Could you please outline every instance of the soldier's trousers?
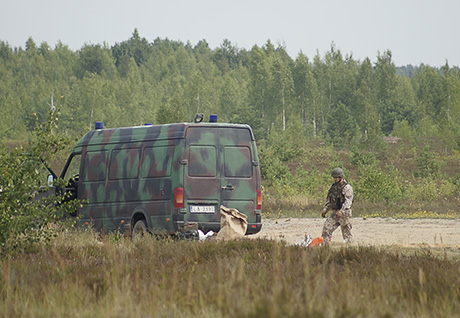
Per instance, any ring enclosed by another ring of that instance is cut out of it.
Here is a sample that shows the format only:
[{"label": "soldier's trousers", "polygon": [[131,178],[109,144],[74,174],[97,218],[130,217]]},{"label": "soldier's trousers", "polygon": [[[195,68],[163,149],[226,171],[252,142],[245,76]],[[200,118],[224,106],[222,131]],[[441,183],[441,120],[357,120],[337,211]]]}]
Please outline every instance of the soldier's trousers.
[{"label": "soldier's trousers", "polygon": [[325,243],[329,243],[332,237],[332,233],[340,226],[341,228],[343,240],[347,243],[353,243],[353,236],[351,232],[352,228],[351,221],[351,211],[346,211],[349,213],[345,213],[342,217],[337,216],[338,210],[332,210],[330,214],[326,220],[323,227],[322,236]]}]

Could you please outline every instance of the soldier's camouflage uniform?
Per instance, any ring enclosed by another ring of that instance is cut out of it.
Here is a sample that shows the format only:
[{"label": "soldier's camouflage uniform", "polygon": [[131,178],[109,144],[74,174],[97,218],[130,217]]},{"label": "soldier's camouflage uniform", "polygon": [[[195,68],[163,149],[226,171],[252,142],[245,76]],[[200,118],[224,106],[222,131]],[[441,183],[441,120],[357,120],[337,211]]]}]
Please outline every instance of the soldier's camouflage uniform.
[{"label": "soldier's camouflage uniform", "polygon": [[[324,211],[331,211],[330,215],[327,218],[323,227],[322,236],[325,243],[330,243],[332,236],[332,234],[340,225],[343,238],[346,243],[350,243],[353,242],[353,236],[351,232],[352,228],[351,220],[352,214],[351,207],[353,200],[353,189],[351,185],[346,182],[343,178],[341,182],[332,184],[329,190],[324,208]],[[342,216],[340,217],[336,214],[340,211],[342,212]]]}]

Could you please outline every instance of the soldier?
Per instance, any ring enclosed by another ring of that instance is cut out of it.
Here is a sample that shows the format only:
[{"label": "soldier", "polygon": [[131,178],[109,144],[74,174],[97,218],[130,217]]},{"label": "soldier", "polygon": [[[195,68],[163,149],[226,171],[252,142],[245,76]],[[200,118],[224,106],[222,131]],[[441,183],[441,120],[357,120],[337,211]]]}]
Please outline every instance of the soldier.
[{"label": "soldier", "polygon": [[352,213],[351,208],[353,200],[353,189],[351,185],[347,183],[344,177],[344,171],[340,168],[334,168],[331,173],[334,181],[328,191],[326,202],[321,216],[324,218],[330,209],[331,213],[325,222],[323,227],[322,236],[326,244],[330,242],[332,237],[332,233],[341,225],[341,229],[343,238],[346,243],[353,243],[353,236],[351,232],[352,227],[351,222]]}]

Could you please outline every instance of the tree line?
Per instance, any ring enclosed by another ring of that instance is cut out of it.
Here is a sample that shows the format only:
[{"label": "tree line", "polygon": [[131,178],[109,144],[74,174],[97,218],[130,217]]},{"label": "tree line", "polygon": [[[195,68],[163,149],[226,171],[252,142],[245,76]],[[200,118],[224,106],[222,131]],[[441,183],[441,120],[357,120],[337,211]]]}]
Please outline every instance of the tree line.
[{"label": "tree line", "polygon": [[251,50],[241,49],[226,39],[217,49],[211,49],[205,40],[193,44],[157,38],[151,42],[141,37],[135,28],[132,37],[111,47],[105,44],[86,44],[76,53],[60,42],[52,49],[45,41],[38,46],[30,37],[23,48],[13,48],[6,42],[0,40],[0,106],[3,114],[0,118],[0,140],[21,140],[36,127],[37,123],[45,121],[50,109],[57,107],[61,108],[60,127],[74,135],[79,135],[94,127],[94,122],[103,121],[106,127],[132,126],[147,123],[159,123],[191,121],[196,113],[219,114],[219,121],[251,124],[258,140],[269,139],[274,132],[292,131],[298,136],[314,139],[319,138],[338,147],[346,147],[352,144],[370,150],[378,149],[386,136],[433,137],[438,138],[446,150],[460,149],[460,70],[447,64],[440,68],[423,65],[401,69],[394,65],[391,51],[379,52],[374,63],[368,58],[357,60],[350,54],[345,55],[332,44],[329,51],[322,56],[308,57],[301,53],[294,59],[289,56],[284,46],[274,46],[269,40],[261,47],[254,45]]}]

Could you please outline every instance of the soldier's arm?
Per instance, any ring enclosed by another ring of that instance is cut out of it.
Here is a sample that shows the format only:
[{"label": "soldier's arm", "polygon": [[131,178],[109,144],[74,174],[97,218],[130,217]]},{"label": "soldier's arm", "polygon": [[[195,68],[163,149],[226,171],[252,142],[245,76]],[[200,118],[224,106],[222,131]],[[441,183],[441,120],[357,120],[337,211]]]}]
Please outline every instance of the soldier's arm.
[{"label": "soldier's arm", "polygon": [[323,208],[323,214],[327,213],[331,208],[330,195],[329,196],[330,190],[329,188],[327,196],[326,201]]},{"label": "soldier's arm", "polygon": [[343,191],[343,195],[344,193],[345,200],[343,204],[341,209],[344,213],[346,216],[351,209],[351,208],[353,201],[353,189],[351,185],[347,184],[344,188]]}]

